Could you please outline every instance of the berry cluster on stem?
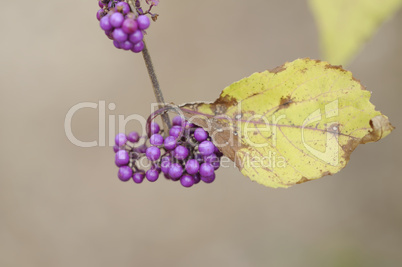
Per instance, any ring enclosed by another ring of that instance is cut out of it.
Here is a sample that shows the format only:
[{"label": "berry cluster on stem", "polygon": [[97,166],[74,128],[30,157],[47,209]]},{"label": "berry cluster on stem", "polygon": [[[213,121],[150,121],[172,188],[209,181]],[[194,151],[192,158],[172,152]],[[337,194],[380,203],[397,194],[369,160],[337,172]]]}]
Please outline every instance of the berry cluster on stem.
[{"label": "berry cluster on stem", "polygon": [[150,19],[146,15],[137,13],[136,11],[133,11],[128,3],[122,0],[102,0],[98,2],[100,8],[97,13],[97,18],[99,21],[101,29],[105,32],[109,39],[113,40],[113,43],[116,48],[137,53],[143,51],[145,45],[143,41],[145,30],[149,28],[150,24]]},{"label": "berry cluster on stem", "polygon": [[114,148],[115,153],[115,164],[119,167],[118,176],[121,181],[128,181],[131,179],[136,183],[142,183],[145,178],[150,182],[156,182],[162,173],[166,179],[173,181],[180,181],[181,185],[185,187],[190,187],[202,181],[206,183],[212,183],[215,179],[215,172],[220,166],[220,161],[222,154],[212,142],[210,136],[204,129],[186,121],[181,116],[176,116],[172,121],[173,125],[170,129],[168,135],[164,137],[159,125],[152,121],[152,117],[148,120],[147,135],[142,137],[136,132],[132,132],[127,135],[123,133],[119,133],[115,139],[116,144]]}]

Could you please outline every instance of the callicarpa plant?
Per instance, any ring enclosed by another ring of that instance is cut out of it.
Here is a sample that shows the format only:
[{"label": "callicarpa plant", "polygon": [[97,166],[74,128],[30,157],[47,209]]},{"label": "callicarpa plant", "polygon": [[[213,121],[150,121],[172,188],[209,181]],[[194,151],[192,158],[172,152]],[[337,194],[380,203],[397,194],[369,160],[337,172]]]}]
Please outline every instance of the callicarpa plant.
[{"label": "callicarpa plant", "polygon": [[[349,160],[351,154],[359,144],[379,141],[394,130],[387,117],[376,110],[369,100],[371,95],[351,73],[338,66],[334,66],[326,62],[307,58],[294,60],[272,70],[255,73],[225,88],[218,99],[212,103],[197,102],[180,105],[166,104],[161,91],[144,38],[152,23],[157,20],[158,15],[150,12],[159,4],[158,0],[133,1],[103,0],[98,2],[101,9],[96,13],[101,28],[112,42],[116,48],[142,54],[152,83],[159,109],[150,115],[147,121],[146,133],[142,135],[137,132],[119,133],[114,140],[115,164],[119,167],[118,178],[125,182],[132,180],[136,183],[142,183],[144,179],[154,183],[162,174],[167,180],[178,181],[185,187],[191,187],[199,182],[210,183],[215,180],[215,172],[220,168],[222,156],[225,156],[234,162],[242,174],[263,185],[274,188],[287,187],[336,173],[345,167]],[[162,125],[155,122],[156,117],[161,117]],[[171,121],[168,115],[172,113],[177,114]]]}]

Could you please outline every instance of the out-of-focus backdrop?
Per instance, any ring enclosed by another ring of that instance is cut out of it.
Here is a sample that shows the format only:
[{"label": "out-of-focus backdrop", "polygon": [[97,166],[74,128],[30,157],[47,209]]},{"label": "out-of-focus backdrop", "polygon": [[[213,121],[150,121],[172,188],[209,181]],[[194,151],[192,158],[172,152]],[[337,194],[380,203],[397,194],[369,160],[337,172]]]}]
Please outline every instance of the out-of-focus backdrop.
[{"label": "out-of-focus backdrop", "polygon": [[[391,121],[397,128],[391,135],[380,142],[359,146],[345,169],[336,175],[286,189],[270,189],[252,182],[233,168],[221,169],[215,182],[209,185],[201,184],[190,189],[162,179],[155,183],[144,182],[140,185],[118,182],[113,152],[110,147],[78,148],[67,139],[64,128],[64,118],[71,107],[82,102],[115,104],[115,110],[106,109],[106,116],[139,114],[146,117],[154,100],[149,79],[141,56],[115,49],[100,29],[94,13],[98,10],[97,1],[4,1],[0,18],[0,137],[0,266],[226,266],[366,266],[402,266],[402,181],[400,168],[402,164],[401,113],[402,85],[402,11],[388,21],[347,68],[373,93],[372,101]],[[215,99],[224,87],[254,72],[266,70],[301,57],[320,58],[317,29],[306,1],[291,0],[277,1],[204,0],[198,1],[161,0],[155,12],[160,14],[158,21],[152,24],[146,38],[167,101],[177,103]],[[98,135],[98,110],[85,108],[73,117],[73,131],[76,137],[85,141],[96,140]],[[135,130],[135,123],[128,126]]]}]

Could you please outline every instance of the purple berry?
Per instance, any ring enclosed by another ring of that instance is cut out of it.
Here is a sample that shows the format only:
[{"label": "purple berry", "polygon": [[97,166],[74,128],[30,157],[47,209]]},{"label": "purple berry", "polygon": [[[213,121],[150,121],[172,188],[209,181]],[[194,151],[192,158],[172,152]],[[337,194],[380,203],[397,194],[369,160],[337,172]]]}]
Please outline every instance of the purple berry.
[{"label": "purple berry", "polygon": [[126,166],[122,166],[121,168],[120,166],[118,173],[118,177],[121,181],[125,182],[129,180],[130,180],[131,176],[132,178],[133,173],[132,169],[130,167]]},{"label": "purple berry", "polygon": [[210,141],[204,141],[199,145],[198,149],[201,155],[206,156],[207,156],[211,155],[214,151],[215,147],[213,143]]},{"label": "purple berry", "polygon": [[185,168],[187,172],[188,173],[192,175],[196,174],[199,170],[200,165],[198,161],[194,159],[191,159],[187,161]]},{"label": "purple berry", "polygon": [[113,30],[108,30],[110,31],[105,31],[105,35],[111,40],[113,40],[112,31]]},{"label": "purple berry", "polygon": [[155,146],[161,146],[163,143],[164,139],[162,135],[158,134],[153,134],[150,138],[150,143]]},{"label": "purple berry", "polygon": [[194,176],[193,174],[193,177],[196,185],[197,184],[200,182],[201,178],[202,177],[198,174],[200,173],[196,173]]},{"label": "purple berry", "polygon": [[214,166],[213,168],[212,164],[208,163],[204,163],[202,164],[201,165],[199,171],[200,175],[204,177],[208,177],[214,174]]},{"label": "purple berry", "polygon": [[204,162],[204,158],[201,154],[197,153],[194,155],[194,159],[198,161],[196,162],[203,163]]},{"label": "purple berry", "polygon": [[116,48],[121,49],[122,48],[120,43],[118,41],[114,40],[113,39],[113,43]]},{"label": "purple berry", "polygon": [[195,184],[195,180],[193,176],[187,174],[183,175],[180,179],[180,181],[182,185],[183,186],[188,188],[194,185]]},{"label": "purple berry", "polygon": [[115,155],[115,164],[119,167],[123,166],[128,164],[130,159],[129,154],[126,150],[119,150]]},{"label": "purple berry", "polygon": [[172,136],[167,136],[169,137],[166,137],[164,142],[164,146],[166,150],[172,150],[176,147],[177,141],[176,143],[176,138]]},{"label": "purple berry", "polygon": [[135,152],[140,153],[145,153],[147,149],[147,146],[144,144],[143,144],[139,146],[134,149]]},{"label": "purple berry", "polygon": [[199,142],[205,141],[208,137],[208,133],[202,128],[197,128],[194,133],[194,138]]},{"label": "purple berry", "polygon": [[209,163],[213,166],[215,170],[219,169],[220,165],[220,160],[216,154],[212,154],[208,156],[205,156],[204,158],[204,162]]},{"label": "purple berry", "polygon": [[172,121],[172,124],[175,126],[181,126],[183,121],[182,117],[179,115],[177,116],[175,116]]},{"label": "purple berry", "polygon": [[150,25],[150,19],[145,15],[140,15],[140,17],[139,15],[137,19],[138,27],[138,28],[142,30],[146,30]]},{"label": "purple berry", "polygon": [[116,145],[113,147],[114,152],[117,153],[120,149],[120,147]]},{"label": "purple berry", "polygon": [[155,122],[151,122],[150,127],[151,134],[155,134],[159,133],[160,129],[160,128],[159,124]]},{"label": "purple berry", "polygon": [[115,144],[120,147],[121,147],[125,145],[127,141],[127,138],[125,134],[124,133],[120,133],[116,135],[115,140]]},{"label": "purple berry", "polygon": [[142,183],[144,179],[145,175],[145,173],[143,172],[135,172],[133,175],[133,181],[138,184]]},{"label": "purple berry", "polygon": [[104,17],[106,14],[104,10],[103,9],[99,9],[97,12],[96,16],[98,20],[99,22],[100,20],[100,19]]},{"label": "purple berry", "polygon": [[127,136],[128,141],[133,142],[131,143],[135,143],[139,141],[140,137],[138,133],[136,132],[130,132]]},{"label": "purple berry", "polygon": [[131,51],[135,53],[139,53],[143,50],[145,45],[144,42],[140,41],[140,42],[134,44],[134,45]]},{"label": "purple berry", "polygon": [[183,169],[181,165],[177,163],[172,163],[170,167],[169,174],[169,175],[172,179],[176,179],[182,176],[183,172]]},{"label": "purple berry", "polygon": [[101,2],[103,1],[98,1],[98,4],[100,8],[103,8],[104,6],[105,5]]},{"label": "purple berry", "polygon": [[161,161],[161,170],[164,174],[168,174],[169,172],[169,171],[171,164],[169,157],[163,157]]},{"label": "purple berry", "polygon": [[110,20],[108,16],[105,16],[100,19],[100,27],[105,31],[113,30],[111,29],[113,28],[110,22]]},{"label": "purple berry", "polygon": [[149,169],[146,173],[146,177],[148,181],[153,182],[157,181],[158,177],[159,177],[159,173],[156,169],[153,168]]},{"label": "purple berry", "polygon": [[172,136],[176,138],[178,138],[182,133],[182,127],[178,126],[174,126],[170,129],[169,133],[171,137]]},{"label": "purple berry", "polygon": [[140,43],[143,39],[143,34],[141,30],[136,30],[135,32],[129,35],[129,40],[134,44]]},{"label": "purple berry", "polygon": [[188,122],[186,122],[185,125],[186,128],[192,128],[196,127],[196,125],[192,123]]},{"label": "purple berry", "polygon": [[136,21],[132,19],[125,19],[122,25],[122,28],[124,32],[128,34],[132,34],[138,29],[138,25]]},{"label": "purple berry", "polygon": [[129,13],[130,11],[130,6],[125,2],[121,2],[117,4],[116,7],[119,8],[117,7],[122,7],[122,10],[125,15]]},{"label": "purple berry", "polygon": [[223,155],[223,154],[215,145],[214,152],[218,157],[222,157]]},{"label": "purple berry", "polygon": [[115,28],[120,28],[122,25],[124,21],[124,16],[120,13],[118,12],[116,12],[110,16],[110,24]]},{"label": "purple berry", "polygon": [[129,41],[128,40],[122,43],[121,44],[121,48],[126,51],[128,51],[132,49],[133,48],[133,44]]},{"label": "purple berry", "polygon": [[207,177],[201,176],[201,180],[206,183],[208,183],[208,184],[213,182],[215,179],[215,173],[212,175]]},{"label": "purple berry", "polygon": [[183,160],[187,158],[189,154],[189,150],[185,147],[181,145],[180,145],[175,148],[175,158],[179,160]]},{"label": "purple berry", "polygon": [[125,34],[121,28],[118,28],[114,30],[112,34],[114,40],[115,40],[121,43],[124,42],[128,39],[128,35],[126,33]]},{"label": "purple berry", "polygon": [[152,146],[148,148],[147,147],[146,154],[147,158],[152,161],[155,161],[159,159],[161,154],[160,149],[158,147]]}]

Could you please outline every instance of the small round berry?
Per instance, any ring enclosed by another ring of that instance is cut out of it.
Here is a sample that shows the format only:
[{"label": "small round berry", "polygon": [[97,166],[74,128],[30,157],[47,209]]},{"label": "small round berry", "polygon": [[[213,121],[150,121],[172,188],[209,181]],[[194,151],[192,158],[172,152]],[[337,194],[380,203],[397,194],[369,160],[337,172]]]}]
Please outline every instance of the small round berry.
[{"label": "small round berry", "polygon": [[128,51],[132,49],[133,48],[133,44],[129,41],[128,40],[122,43],[121,44],[121,48],[126,51]]},{"label": "small round berry", "polygon": [[155,146],[161,146],[163,143],[164,139],[162,135],[158,134],[153,134],[150,138],[150,143]]},{"label": "small round berry", "polygon": [[107,31],[112,30],[113,26],[111,25],[110,20],[108,16],[105,16],[100,19],[100,27],[105,31]]},{"label": "small round berry", "polygon": [[131,143],[135,143],[139,141],[140,137],[138,133],[136,132],[130,132],[127,136],[128,141],[133,142]]},{"label": "small round berry", "polygon": [[170,180],[171,180],[170,176],[168,174],[164,173],[164,175],[165,179]]},{"label": "small round berry", "polygon": [[159,159],[160,158],[161,152],[159,148],[155,146],[150,146],[152,147],[147,148],[146,153],[147,158],[152,161],[155,161]]},{"label": "small round berry", "polygon": [[153,182],[157,181],[158,177],[159,177],[159,173],[156,169],[153,168],[149,169],[146,173],[146,177],[148,181]]},{"label": "small round berry", "polygon": [[124,17],[121,13],[117,12],[113,14],[110,17],[110,24],[115,28],[120,28],[122,25],[124,21]]},{"label": "small round berry", "polygon": [[116,5],[117,8],[121,7],[124,15],[128,14],[130,11],[130,6],[125,2],[120,2],[117,4]]},{"label": "small round berry", "polygon": [[185,147],[181,145],[180,145],[175,148],[175,158],[179,160],[183,160],[187,158],[189,154],[189,150]]},{"label": "small round berry", "polygon": [[117,153],[120,149],[120,147],[116,145],[113,147],[114,152]]},{"label": "small round berry", "polygon": [[141,30],[136,30],[135,32],[129,35],[129,40],[134,44],[140,43],[143,39],[143,34]]},{"label": "small round berry", "polygon": [[143,144],[139,146],[135,148],[134,147],[134,151],[138,153],[145,153],[148,147],[144,144]]},{"label": "small round berry", "polygon": [[105,31],[105,35],[111,40],[113,40],[112,31],[113,30],[108,30],[110,31]]},{"label": "small round berry", "polygon": [[115,155],[115,164],[119,167],[124,166],[128,164],[130,159],[129,153],[125,150],[119,150]]},{"label": "small round berry", "polygon": [[218,157],[222,157],[223,155],[223,154],[215,145],[214,152]]},{"label": "small round berry", "polygon": [[201,164],[202,163],[204,162],[204,158],[201,154],[197,153],[194,155],[194,159]]},{"label": "small round berry", "polygon": [[170,158],[166,156],[167,157],[163,157],[161,161],[161,170],[164,174],[168,174],[169,172],[170,167],[171,165]]},{"label": "small round berry", "polygon": [[160,128],[159,124],[155,122],[151,122],[150,127],[151,134],[156,134],[160,132]]},{"label": "small round berry", "polygon": [[173,126],[169,131],[170,136],[172,136],[176,138],[178,138],[182,133],[182,127],[178,126]]},{"label": "small round berry", "polygon": [[197,184],[201,181],[201,177],[199,173],[194,174],[193,176],[195,183],[196,184]]},{"label": "small round berry", "polygon": [[134,44],[134,45],[131,51],[135,53],[139,53],[143,50],[145,46],[144,42],[140,41],[140,42]]},{"label": "small round berry", "polygon": [[129,180],[130,180],[131,176],[132,178],[133,173],[132,169],[130,167],[126,166],[122,166],[121,168],[120,166],[118,173],[118,177],[121,181],[125,182]]},{"label": "small round berry", "polygon": [[200,165],[198,161],[194,159],[191,159],[187,161],[185,168],[187,172],[188,173],[192,175],[196,174],[199,171]]},{"label": "small round berry", "polygon": [[181,126],[183,121],[182,117],[179,115],[177,116],[175,116],[172,121],[172,124],[175,126]]},{"label": "small round berry", "polygon": [[212,175],[207,177],[201,176],[201,180],[206,183],[208,183],[208,184],[213,182],[215,179],[215,173]]},{"label": "small round berry", "polygon": [[196,127],[196,125],[192,123],[188,122],[186,122],[185,127],[188,128],[192,128]]},{"label": "small round berry", "polygon": [[121,43],[120,43],[115,40],[113,40],[113,43],[116,48],[121,49],[122,47]]},{"label": "small round berry", "polygon": [[131,19],[125,19],[122,25],[122,28],[125,33],[129,34],[133,34],[138,28],[137,22],[135,20]]},{"label": "small round berry", "polygon": [[208,133],[202,128],[197,128],[194,133],[194,138],[199,142],[205,141],[208,137]]},{"label": "small round berry", "polygon": [[181,165],[177,163],[172,163],[170,167],[169,174],[169,175],[172,179],[176,179],[182,176],[183,172],[183,169]]},{"label": "small round berry", "polygon": [[215,154],[210,154],[212,155],[206,156],[204,158],[204,162],[209,163],[213,166],[215,170],[219,169],[220,165],[220,161],[219,157]]},{"label": "small round berry", "polygon": [[113,31],[112,35],[114,40],[115,40],[121,43],[126,41],[128,39],[128,35],[125,33],[124,32],[121,28],[117,28]]},{"label": "small round berry", "polygon": [[132,175],[134,176],[132,177],[134,182],[138,184],[142,183],[144,179],[145,175],[145,173],[143,172],[136,172]]},{"label": "small round berry", "polygon": [[204,177],[208,177],[212,175],[214,172],[214,166],[213,168],[212,164],[208,163],[205,163],[201,164],[199,171],[200,175]]},{"label": "small round berry", "polygon": [[187,174],[183,175],[180,179],[180,183],[181,181],[182,186],[188,188],[194,185],[195,183],[194,177],[190,175]]},{"label": "small round berry", "polygon": [[206,156],[211,155],[214,151],[215,147],[213,143],[210,141],[204,141],[199,145],[198,149],[201,155]]},{"label": "small round berry", "polygon": [[116,135],[115,140],[115,144],[120,147],[124,146],[127,142],[127,138],[125,134],[124,133],[120,133]]},{"label": "small round berry", "polygon": [[104,17],[106,14],[106,13],[103,9],[99,9],[97,12],[96,16],[97,16],[98,21],[100,21],[100,19]]},{"label": "small round berry", "polygon": [[138,27],[138,28],[142,30],[146,30],[150,25],[150,19],[145,15],[140,15],[140,17],[139,15],[137,19]]},{"label": "small round berry", "polygon": [[173,150],[176,146],[177,142],[175,137],[171,136],[169,136],[165,138],[164,142],[164,146],[166,150]]}]

